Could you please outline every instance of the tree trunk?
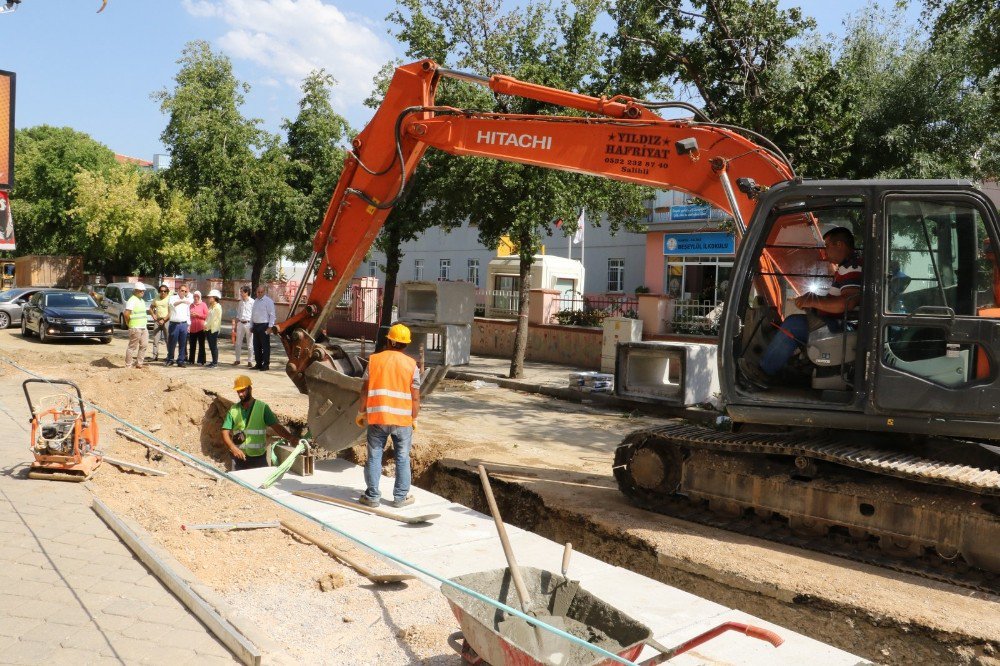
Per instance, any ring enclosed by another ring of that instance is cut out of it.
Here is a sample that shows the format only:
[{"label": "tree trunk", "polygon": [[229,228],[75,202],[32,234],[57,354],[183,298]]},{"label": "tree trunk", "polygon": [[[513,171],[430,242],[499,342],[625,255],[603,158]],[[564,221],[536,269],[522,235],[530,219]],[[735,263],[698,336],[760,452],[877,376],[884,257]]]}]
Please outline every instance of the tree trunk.
[{"label": "tree trunk", "polygon": [[255,247],[253,259],[251,277],[251,296],[256,297],[256,289],[261,283],[263,273],[266,263],[266,255],[259,249]]},{"label": "tree trunk", "polygon": [[376,352],[382,351],[385,346],[385,338],[383,333],[392,323],[392,310],[396,285],[401,262],[402,254],[400,250],[400,233],[388,224],[385,228],[387,232],[387,240],[385,248],[386,260],[385,271],[386,277],[379,321],[379,330],[376,342]]},{"label": "tree trunk", "polygon": [[529,326],[528,325],[529,293],[530,286],[529,281],[530,270],[533,263],[533,250],[531,237],[529,233],[521,235],[518,240],[519,254],[519,298],[518,313],[513,352],[509,376],[516,379],[523,377],[523,368],[526,352]]}]

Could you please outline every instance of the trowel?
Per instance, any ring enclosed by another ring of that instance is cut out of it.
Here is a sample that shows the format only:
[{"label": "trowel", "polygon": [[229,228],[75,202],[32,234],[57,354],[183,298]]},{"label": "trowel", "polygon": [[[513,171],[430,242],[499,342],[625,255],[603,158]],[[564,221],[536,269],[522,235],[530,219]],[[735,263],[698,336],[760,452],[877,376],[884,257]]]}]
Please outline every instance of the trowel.
[{"label": "trowel", "polygon": [[579,581],[568,580],[567,575],[569,562],[572,551],[572,544],[568,541],[565,545],[561,566],[561,574],[564,580],[556,586],[553,593],[551,614],[555,616],[567,616],[571,604],[580,589]]}]

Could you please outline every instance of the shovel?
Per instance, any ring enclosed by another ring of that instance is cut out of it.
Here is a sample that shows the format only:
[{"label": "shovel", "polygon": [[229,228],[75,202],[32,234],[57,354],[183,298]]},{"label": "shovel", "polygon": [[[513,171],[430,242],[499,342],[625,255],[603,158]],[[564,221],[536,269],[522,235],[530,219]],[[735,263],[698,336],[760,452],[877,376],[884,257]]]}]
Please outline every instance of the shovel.
[{"label": "shovel", "polygon": [[560,616],[567,616],[571,604],[580,589],[579,581],[572,581],[567,578],[567,574],[570,558],[572,551],[572,544],[568,541],[565,545],[561,568],[561,574],[564,579],[556,588],[553,595],[552,610],[553,615]]},{"label": "shovel", "polygon": [[[521,648],[530,655],[548,664],[562,664],[566,658],[566,648],[562,639],[517,617],[506,617],[498,623],[497,630],[499,634]],[[524,582],[513,552],[495,500],[486,470],[483,465],[479,465],[478,470],[489,507],[493,517],[523,613],[530,615],[555,628],[566,631],[564,618],[551,615],[544,610],[536,608]]]}]

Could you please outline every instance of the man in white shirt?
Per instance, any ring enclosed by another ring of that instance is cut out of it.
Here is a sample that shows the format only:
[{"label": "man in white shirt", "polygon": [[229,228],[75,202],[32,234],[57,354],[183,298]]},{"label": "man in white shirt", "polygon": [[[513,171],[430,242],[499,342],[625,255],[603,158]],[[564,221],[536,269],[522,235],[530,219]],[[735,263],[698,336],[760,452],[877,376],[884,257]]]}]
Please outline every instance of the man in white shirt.
[{"label": "man in white shirt", "polygon": [[236,306],[236,316],[232,321],[232,329],[235,333],[234,347],[235,351],[235,360],[232,365],[241,365],[241,351],[244,344],[246,345],[248,354],[248,367],[254,367],[254,351],[251,340],[251,316],[255,300],[250,297],[250,287],[244,284],[240,291],[240,298]]},{"label": "man in white shirt", "polygon": [[264,371],[269,370],[270,350],[270,332],[275,324],[275,305],[273,301],[267,294],[264,286],[260,285],[257,289],[257,297],[252,306],[251,320],[254,353],[257,361],[253,368]]},{"label": "man in white shirt", "polygon": [[177,358],[176,363],[177,367],[186,367],[186,357],[188,330],[190,323],[190,307],[193,302],[193,297],[189,294],[187,285],[180,285],[177,290],[177,294],[171,296],[168,302],[170,319],[166,366],[174,365],[174,353],[177,349]]}]

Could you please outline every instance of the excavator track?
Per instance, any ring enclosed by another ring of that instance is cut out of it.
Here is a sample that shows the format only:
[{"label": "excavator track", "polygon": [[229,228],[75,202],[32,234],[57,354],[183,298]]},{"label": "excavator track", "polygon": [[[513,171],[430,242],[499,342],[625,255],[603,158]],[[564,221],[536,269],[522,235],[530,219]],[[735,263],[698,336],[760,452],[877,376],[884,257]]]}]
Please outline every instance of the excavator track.
[{"label": "excavator track", "polygon": [[631,433],[616,450],[614,472],[618,485],[633,504],[659,513],[838,556],[994,594],[1000,591],[1000,471],[929,458],[865,442],[865,433],[731,433],[683,422]]}]

